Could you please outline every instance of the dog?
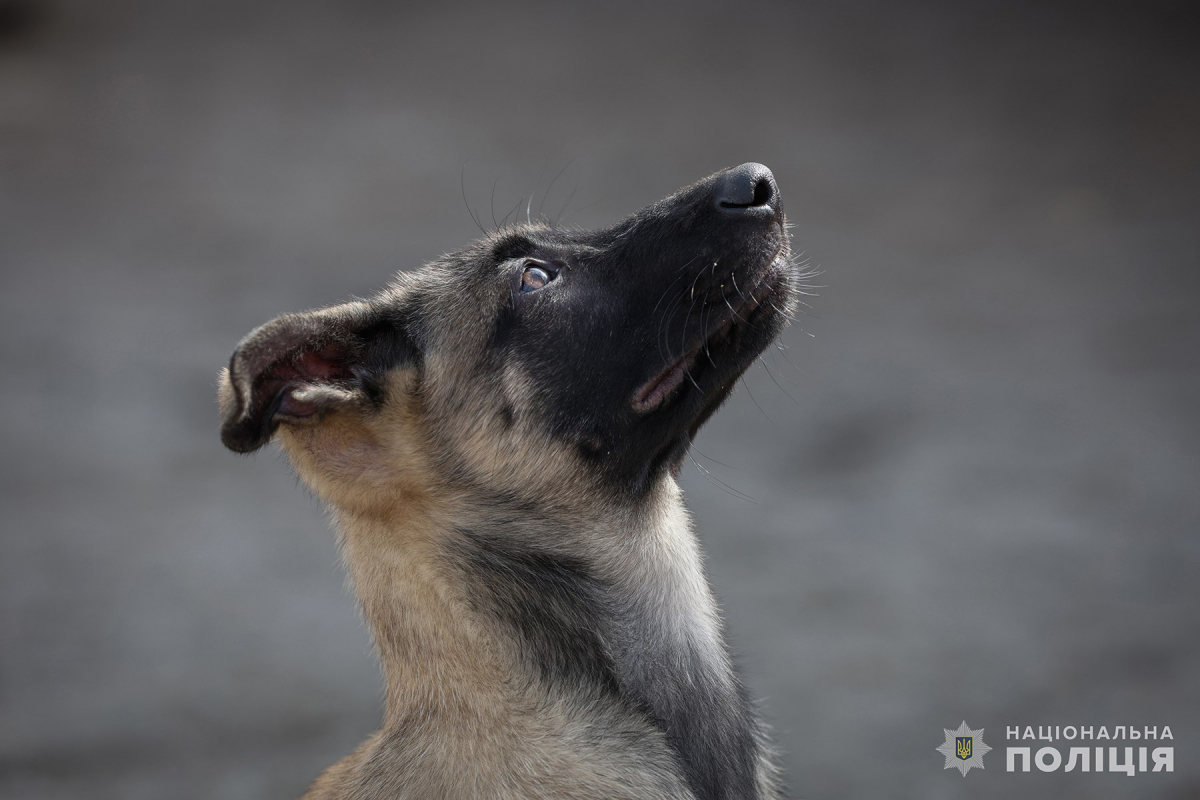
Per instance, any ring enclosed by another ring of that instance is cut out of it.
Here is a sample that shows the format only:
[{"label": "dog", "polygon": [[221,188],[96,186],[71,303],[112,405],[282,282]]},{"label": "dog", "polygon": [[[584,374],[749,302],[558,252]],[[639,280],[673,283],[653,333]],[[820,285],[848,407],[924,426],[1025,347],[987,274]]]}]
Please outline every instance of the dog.
[{"label": "dog", "polygon": [[276,437],[302,481],[330,507],[345,562],[383,666],[387,698],[381,729],[315,781],[305,798],[763,800],[781,797],[768,745],[723,640],[720,621],[676,478],[696,432],[730,394],[735,381],[782,330],[794,307],[795,271],[775,177],[765,166],[748,163],[712,175],[603,230],[586,232],[539,224],[505,225],[466,248],[396,278],[374,297],[274,319],[243,337],[218,379],[222,442],[233,451],[249,454]]}]

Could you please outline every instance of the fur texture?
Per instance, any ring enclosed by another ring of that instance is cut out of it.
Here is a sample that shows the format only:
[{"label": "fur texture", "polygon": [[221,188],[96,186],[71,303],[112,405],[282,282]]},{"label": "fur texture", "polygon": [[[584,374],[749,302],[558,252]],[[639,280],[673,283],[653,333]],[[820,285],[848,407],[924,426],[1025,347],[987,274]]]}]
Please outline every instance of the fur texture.
[{"label": "fur texture", "polygon": [[760,165],[749,164],[716,174],[600,232],[578,232],[539,226],[509,227],[415,272],[402,274],[374,298],[277,318],[243,338],[219,382],[223,442],[238,452],[251,452],[276,437],[303,481],[333,509],[346,565],[382,661],[387,687],[383,728],[316,781],[306,798],[627,798],[673,800],[770,799],[779,796],[759,727],[723,643],[720,621],[675,477],[696,430],[726,397],[736,379],[778,332],[791,309],[792,265],[774,178]]}]

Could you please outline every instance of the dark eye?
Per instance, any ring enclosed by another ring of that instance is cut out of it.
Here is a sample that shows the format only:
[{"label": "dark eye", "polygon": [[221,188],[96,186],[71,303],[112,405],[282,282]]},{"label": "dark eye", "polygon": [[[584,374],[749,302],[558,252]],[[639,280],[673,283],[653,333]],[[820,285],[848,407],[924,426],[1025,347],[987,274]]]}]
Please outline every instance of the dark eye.
[{"label": "dark eye", "polygon": [[535,291],[542,288],[554,279],[555,274],[546,269],[541,266],[534,264],[530,264],[525,267],[522,275],[520,291],[525,292]]}]

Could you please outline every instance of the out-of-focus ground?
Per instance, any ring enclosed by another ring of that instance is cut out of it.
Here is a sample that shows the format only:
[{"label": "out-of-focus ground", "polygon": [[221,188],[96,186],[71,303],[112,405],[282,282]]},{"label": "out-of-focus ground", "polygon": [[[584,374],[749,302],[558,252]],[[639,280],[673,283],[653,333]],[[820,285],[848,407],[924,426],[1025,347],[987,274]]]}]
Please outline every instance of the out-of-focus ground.
[{"label": "out-of-focus ground", "polygon": [[[806,798],[1180,798],[1200,796],[1200,322],[1200,64],[1188,7],[926,3],[447,4],[0,1],[0,316],[5,374],[0,383],[0,796],[7,798],[259,798],[292,796],[374,728],[381,686],[321,512],[273,449],[238,459],[217,441],[214,376],[242,334],[274,315],[361,294],[478,234],[460,195],[489,223],[493,181],[497,218],[533,193],[532,209],[584,226],[602,225],[718,168],[757,159],[775,170],[799,248],[823,269],[820,294],[699,439],[697,460],[748,503],[689,465],[682,477],[741,662],[775,729],[794,794]],[[1172,726],[1174,774],[1005,774],[1006,725]],[[944,771],[935,747],[964,718],[994,747],[983,772]]]}]

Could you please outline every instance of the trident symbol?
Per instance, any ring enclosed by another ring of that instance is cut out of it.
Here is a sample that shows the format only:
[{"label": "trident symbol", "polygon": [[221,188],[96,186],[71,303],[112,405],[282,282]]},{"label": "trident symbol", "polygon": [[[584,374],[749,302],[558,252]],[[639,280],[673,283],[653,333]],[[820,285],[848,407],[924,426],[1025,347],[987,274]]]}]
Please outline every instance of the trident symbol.
[{"label": "trident symbol", "polygon": [[959,759],[965,760],[971,758],[972,744],[972,737],[956,737],[956,752]]}]

